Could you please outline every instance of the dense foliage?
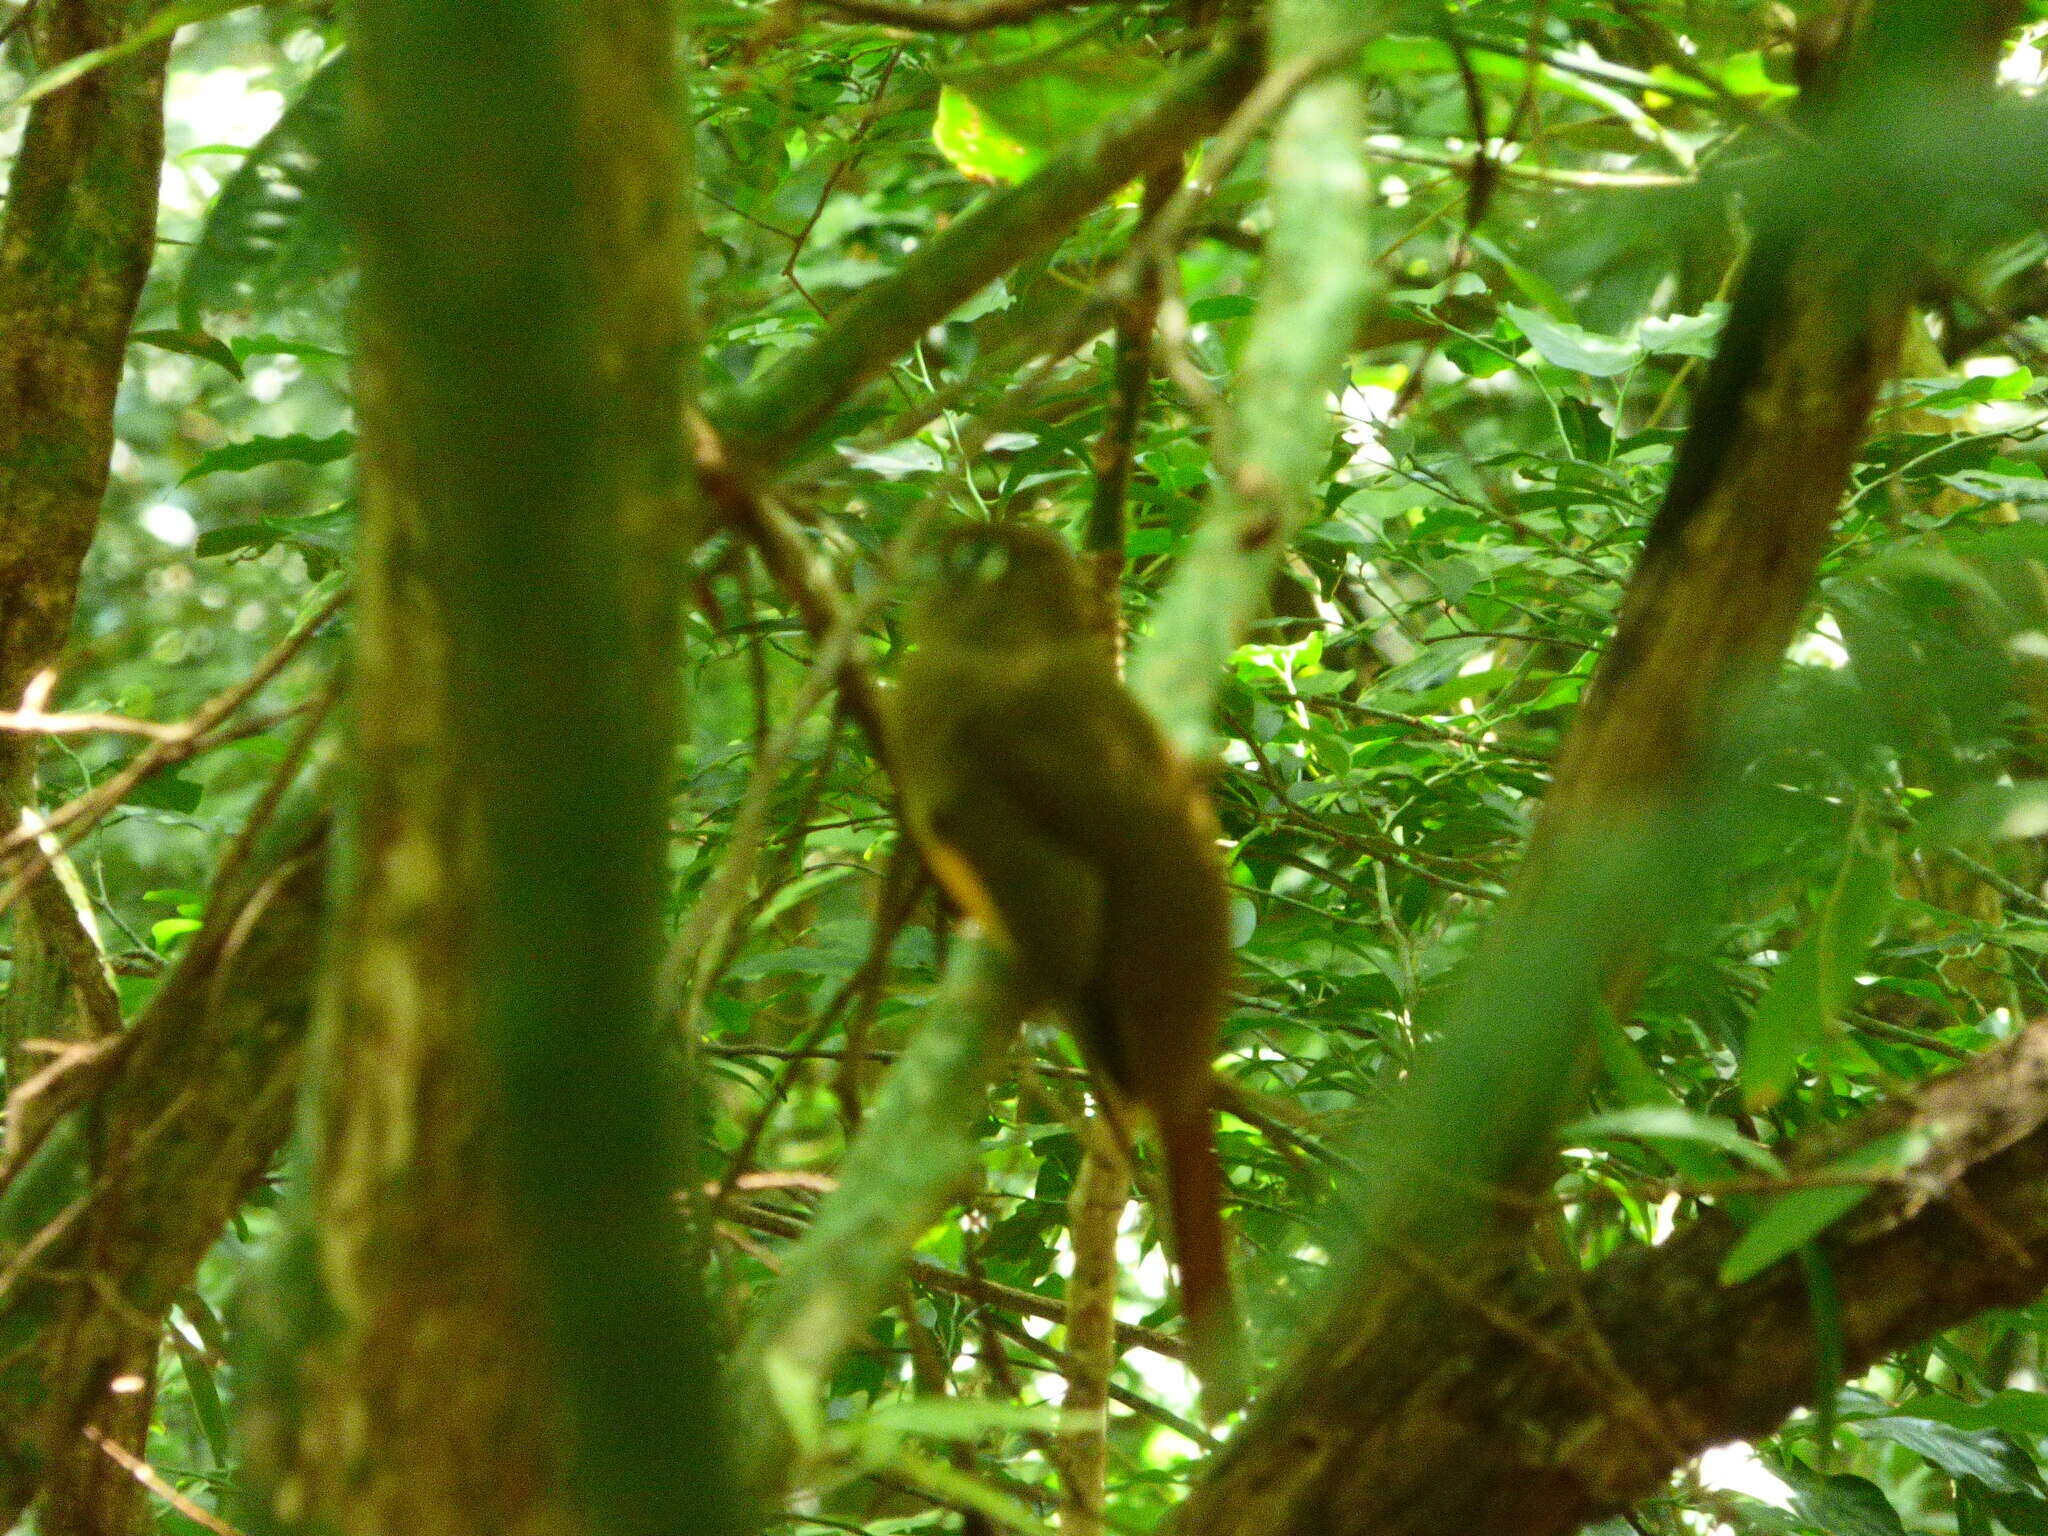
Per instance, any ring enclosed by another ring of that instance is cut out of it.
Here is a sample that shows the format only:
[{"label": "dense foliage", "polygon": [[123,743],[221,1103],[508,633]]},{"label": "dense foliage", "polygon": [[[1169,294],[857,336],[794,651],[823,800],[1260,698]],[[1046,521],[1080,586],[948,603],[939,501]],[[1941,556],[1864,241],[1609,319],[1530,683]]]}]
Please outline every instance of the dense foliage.
[{"label": "dense foliage", "polygon": [[[1352,1234],[1351,1190],[1378,1109],[1415,1062],[1525,850],[1559,744],[1608,640],[1729,302],[1769,157],[1793,125],[1822,11],[1742,0],[1472,0],[1403,18],[1355,64],[1371,83],[1378,299],[1331,399],[1320,497],[1222,691],[1212,777],[1234,888],[1239,981],[1219,1066],[1232,1086],[1221,1141],[1257,1354],[1269,1370],[1300,1336]],[[2048,1001],[2044,737],[2048,349],[2043,236],[1995,210],[1947,240],[1857,467],[1801,636],[1772,698],[1745,702],[1742,816],[1718,831],[1726,877],[1600,1029],[1601,1076],[1540,1218],[1546,1241],[1589,1265],[1759,1187],[1778,1150],[2010,1037]],[[210,7],[172,54],[161,236],[119,404],[115,469],[54,708],[175,722],[234,684],[348,582],[353,521],[349,255],[337,182],[349,54],[324,6]],[[806,618],[738,531],[719,530],[694,552],[673,817],[674,1046],[702,1083],[697,1167],[716,1192],[710,1270],[721,1325],[736,1338],[924,1010],[956,934],[898,827],[887,778]],[[1154,88],[1212,24],[1203,6],[1081,7],[957,36],[856,19],[860,6],[703,3],[690,20],[700,392],[713,406],[808,340],[972,206]],[[963,1507],[1026,1523],[1057,1508],[1060,1370],[1070,1200],[1083,1157],[1086,1077],[1070,1040],[1034,1027],[987,1106],[983,1179],[923,1243],[907,1289],[830,1383],[837,1470],[793,1529],[954,1529]],[[1147,191],[1135,182],[1055,247],[990,284],[841,410],[776,495],[861,609],[862,655],[889,672],[900,536],[927,517],[1019,519],[1082,534],[1114,408],[1119,346],[1106,293],[1127,301]],[[1630,1517],[1638,1530],[2048,1530],[2046,1315],[2031,1308],[1985,1315],[1848,1382],[1747,1454],[1717,1454]],[[1264,140],[1255,136],[1172,237],[1129,472],[1121,596],[1138,635],[1215,487],[1270,225]],[[346,618],[308,646],[208,751],[147,776],[71,853],[129,1009],[142,1006],[202,919],[203,891],[346,652]],[[148,1460],[209,1508],[237,1509],[236,1378],[223,1316],[273,1218],[265,1190],[215,1249],[172,1326]],[[1208,1451],[1185,1373],[1138,1339],[1114,1372],[1107,1521],[1140,1530],[1162,1519]],[[1119,1317],[1170,1329],[1174,1312],[1153,1201],[1123,1215]],[[1825,1182],[1766,1210],[1731,1279],[1785,1258],[1868,1191]],[[40,801],[72,801],[135,753],[131,736],[54,735],[40,760]],[[2041,84],[2044,20],[2007,50],[2006,90]],[[19,40],[0,66],[0,104],[39,75]],[[23,113],[0,105],[0,156]]]}]

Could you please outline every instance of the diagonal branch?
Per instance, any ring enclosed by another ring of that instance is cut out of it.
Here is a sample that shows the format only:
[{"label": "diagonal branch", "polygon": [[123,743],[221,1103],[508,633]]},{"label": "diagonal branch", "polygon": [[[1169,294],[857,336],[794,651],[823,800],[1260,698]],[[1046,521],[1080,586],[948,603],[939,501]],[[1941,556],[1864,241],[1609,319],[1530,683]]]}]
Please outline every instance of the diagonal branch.
[{"label": "diagonal branch", "polygon": [[710,421],[743,471],[773,468],[796,455],[836,409],[910,347],[923,332],[1000,275],[1053,249],[1081,219],[1130,181],[1169,163],[1222,123],[1258,80],[1257,39],[1240,33],[1177,74],[1149,101],[1109,119],[1026,181],[986,198],[923,246],[892,274],[862,290],[809,345],[787,354],[712,407]]},{"label": "diagonal branch", "polygon": [[[1656,1491],[1682,1462],[1717,1443],[1767,1433],[1810,1396],[1818,1376],[1816,1328],[1801,1267],[1788,1259],[1741,1286],[1721,1286],[1719,1270],[1740,1229],[1713,1211],[1661,1247],[1628,1249],[1585,1277],[1547,1277],[1480,1298],[1440,1275],[1428,1280],[1444,1301],[1388,1331],[1360,1296],[1308,1343],[1284,1390],[1272,1395],[1180,1513],[1175,1536],[1417,1536],[1454,1529],[1468,1536],[1560,1536]],[[1994,1306],[2019,1305],[2048,1286],[2048,1022],[2036,1022],[2003,1047],[1799,1150],[1810,1163],[1908,1126],[1924,1132],[1933,1150],[1821,1244],[1838,1291],[1844,1364],[1850,1373]]]}]

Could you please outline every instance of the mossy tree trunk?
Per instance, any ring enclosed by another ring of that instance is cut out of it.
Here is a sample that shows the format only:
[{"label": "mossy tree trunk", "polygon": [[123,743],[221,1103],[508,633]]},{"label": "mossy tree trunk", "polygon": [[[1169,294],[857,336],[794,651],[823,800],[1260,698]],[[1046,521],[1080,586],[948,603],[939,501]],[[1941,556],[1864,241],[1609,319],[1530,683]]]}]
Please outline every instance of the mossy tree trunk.
[{"label": "mossy tree trunk", "polygon": [[651,1025],[665,855],[682,537],[685,232],[673,13],[659,0],[480,8],[461,0],[358,0],[352,180],[364,261],[357,396],[363,443],[353,889],[338,948],[336,1014],[318,1076],[315,1214],[334,1328],[310,1365],[292,1503],[347,1536],[718,1530],[722,1522],[701,1324],[685,1279],[673,1157]]},{"label": "mossy tree trunk", "polygon": [[[0,235],[0,707],[15,708],[32,679],[58,662],[69,635],[79,572],[97,525],[114,439],[113,410],[135,307],[154,253],[163,128],[164,49],[157,46],[101,69],[33,105],[12,172]],[[0,1009],[0,1041],[11,1076],[19,1080],[25,1040],[82,1034],[65,956],[80,953],[62,927],[78,923],[55,880],[45,879],[14,921],[14,977]],[[29,38],[39,63],[50,66],[115,41],[154,8],[145,0],[46,0],[30,19]],[[11,830],[33,803],[37,737],[0,732],[0,823]]]},{"label": "mossy tree trunk", "polygon": [[[153,257],[163,129],[164,47],[130,56],[40,100],[29,114],[0,225],[0,707],[13,708],[36,675],[57,664],[68,638],[81,566],[97,525],[113,443],[113,409],[136,303]],[[41,1063],[27,1042],[104,1034],[114,1019],[92,939],[54,875],[38,880],[12,919],[12,975],[0,1008],[0,1050],[12,1086]],[[16,1440],[0,1456],[21,1455],[22,1492],[47,1482],[55,1528],[84,1534],[141,1530],[145,1514],[138,1485],[103,1456],[63,1456],[53,1470],[33,1444]],[[106,1436],[139,1451],[150,1421],[156,1340],[138,1331],[123,1336],[96,1368],[91,1413]],[[53,65],[117,40],[154,8],[147,0],[44,0],[30,19],[27,40],[39,64]],[[37,737],[0,733],[0,827],[11,830],[34,805]],[[143,1389],[108,1397],[108,1384],[126,1377]],[[81,1003],[81,986],[98,989],[97,1008]]]}]

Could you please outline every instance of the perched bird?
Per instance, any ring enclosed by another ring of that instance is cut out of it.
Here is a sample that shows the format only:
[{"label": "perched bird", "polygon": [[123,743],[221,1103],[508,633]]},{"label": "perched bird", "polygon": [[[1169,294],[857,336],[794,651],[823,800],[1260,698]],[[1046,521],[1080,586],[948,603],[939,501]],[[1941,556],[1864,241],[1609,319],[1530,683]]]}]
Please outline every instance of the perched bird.
[{"label": "perched bird", "polygon": [[1111,1104],[1140,1108],[1156,1130],[1165,1157],[1171,1231],[1191,1354],[1206,1411],[1218,1416],[1243,1400],[1242,1347],[1219,1208],[1221,1180],[1213,1143],[1213,1061],[1231,973],[1228,887],[1204,788],[1120,682],[1100,605],[1064,544],[1049,532],[1012,525],[978,525],[944,535],[904,617],[909,653],[896,676],[890,744],[907,821],[939,883],[1014,959],[1033,1004],[1051,1006],[1074,1031]]}]

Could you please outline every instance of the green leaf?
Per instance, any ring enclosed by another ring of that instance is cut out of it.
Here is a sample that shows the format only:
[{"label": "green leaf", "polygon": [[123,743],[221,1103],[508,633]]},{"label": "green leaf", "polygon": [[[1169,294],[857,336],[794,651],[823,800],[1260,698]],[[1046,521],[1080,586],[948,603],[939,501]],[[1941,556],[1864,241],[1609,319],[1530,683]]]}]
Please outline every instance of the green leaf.
[{"label": "green leaf", "polygon": [[258,553],[280,544],[300,551],[316,578],[330,570],[341,560],[352,540],[356,521],[354,501],[344,501],[323,511],[296,517],[266,517],[205,530],[195,543],[195,554],[202,558]]},{"label": "green leaf", "polygon": [[[1682,76],[1676,84],[1605,60],[1574,60],[1574,64],[1592,64],[1591,70],[1566,72],[1538,62],[1534,70],[1534,84],[1542,90],[1604,108],[1629,121],[1638,123],[1648,116],[1638,104],[1612,86],[1584,77],[1595,70],[1608,79],[1638,91],[1657,89],[1667,94],[1711,99],[1710,89]],[[1455,75],[1461,68],[1457,54],[1442,38],[1431,36],[1388,35],[1377,38],[1361,52],[1364,69],[1374,75]],[[1475,74],[1520,89],[1530,81],[1531,69],[1524,50],[1491,47],[1475,43],[1467,45],[1466,58]]]},{"label": "green leaf", "polygon": [[214,473],[239,472],[282,462],[322,465],[344,458],[355,449],[355,434],[342,430],[327,437],[317,438],[304,434],[259,437],[206,452],[179,480],[180,485]]},{"label": "green leaf", "polygon": [[[1796,1190],[1771,1200],[1724,1257],[1719,1282],[1728,1287],[1746,1282],[1823,1233],[1871,1195],[1875,1184],[1858,1182]],[[1901,1132],[1882,1138],[1826,1166],[1823,1172],[1834,1175],[1862,1174],[1874,1179],[1903,1171],[1917,1154],[1917,1143]]]},{"label": "green leaf", "polygon": [[1249,295],[1227,294],[1210,296],[1192,303],[1187,311],[1190,323],[1201,323],[1249,316],[1256,311],[1256,300]]},{"label": "green leaf", "polygon": [[1760,99],[1780,99],[1797,96],[1799,92],[1796,86],[1780,82],[1768,75],[1762,51],[1752,50],[1735,54],[1726,61],[1720,72],[1721,83],[1732,93],[1738,96]]},{"label": "green leaf", "polygon": [[1866,1479],[1847,1474],[1823,1477],[1800,1468],[1787,1466],[1781,1473],[1794,1490],[1797,1512],[1830,1536],[1908,1536],[1903,1521],[1882,1490]]},{"label": "green leaf", "polygon": [[205,925],[199,920],[181,917],[174,917],[160,920],[151,925],[150,932],[153,946],[160,950],[166,949],[177,938],[199,931]]},{"label": "green leaf", "polygon": [[129,792],[123,803],[128,805],[162,810],[189,815],[196,811],[203,798],[203,786],[184,777],[174,768],[160,771],[144,779]]},{"label": "green leaf", "polygon": [[37,75],[22,91],[0,109],[0,119],[11,111],[24,107],[121,58],[137,53],[170,36],[185,26],[267,2],[263,0],[182,0],[164,7],[132,33],[113,44],[79,54]]},{"label": "green leaf", "polygon": [[335,277],[346,263],[346,226],[333,167],[338,163],[347,57],[342,54],[320,68],[267,134],[252,148],[215,196],[182,272],[177,299],[181,328],[198,330],[203,313],[245,313],[272,308]]},{"label": "green leaf", "polygon": [[1569,371],[1595,377],[1617,376],[1640,364],[1645,354],[1642,346],[1618,338],[1600,335],[1568,322],[1557,321],[1538,311],[1508,302],[1502,309],[1524,333],[1530,344],[1544,360]]},{"label": "green leaf", "polygon": [[1856,975],[1865,962],[1891,902],[1893,887],[1892,858],[1889,843],[1872,849],[1858,836],[1854,839],[1834,885],[1811,930],[1780,963],[1755,1011],[1745,1042],[1741,1076],[1746,1106],[1754,1111],[1776,1103],[1792,1085],[1799,1056],[1822,1041],[1853,994]]},{"label": "green leaf", "polygon": [[1608,1008],[1601,1006],[1596,1013],[1596,1043],[1605,1072],[1631,1108],[1676,1106],[1678,1101],[1676,1097],[1644,1060],[1641,1053]]},{"label": "green leaf", "polygon": [[235,358],[244,362],[253,358],[271,356],[285,356],[303,360],[346,361],[349,354],[332,348],[266,333],[231,338],[228,344]]},{"label": "green leaf", "polygon": [[1997,1391],[1982,1403],[1968,1403],[1953,1397],[1930,1393],[1918,1395],[1900,1405],[1900,1412],[1917,1418],[1938,1420],[1965,1429],[1997,1428],[2022,1439],[2048,1436],[2048,1393],[2010,1388]]},{"label": "green leaf", "polygon": [[1984,501],[2032,506],[2048,503],[2048,479],[1979,470],[1964,470],[1939,477],[1941,483]]},{"label": "green leaf", "polygon": [[1815,1432],[1820,1444],[1832,1455],[1844,1381],[1846,1353],[1840,1296],[1832,1267],[1825,1253],[1816,1244],[1803,1245],[1798,1255],[1806,1287],[1815,1347]]},{"label": "green leaf", "polygon": [[213,1372],[202,1350],[194,1347],[177,1327],[172,1327],[170,1336],[183,1371],[193,1409],[216,1467],[226,1468],[234,1465],[234,1444],[227,1414],[218,1391]]},{"label": "green leaf", "polygon": [[2041,1479],[2032,1459],[2002,1431],[1995,1429],[1969,1430],[1935,1420],[1906,1416],[1888,1416],[1859,1421],[1853,1426],[1858,1434],[1906,1446],[1956,1479],[1971,1478],[1992,1492],[2010,1494],[2040,1491]]},{"label": "green leaf", "polygon": [[1747,1138],[1732,1123],[1675,1106],[1643,1107],[1585,1118],[1567,1127],[1560,1133],[1569,1140],[1622,1137],[1641,1140],[1660,1147],[1667,1142],[1685,1142],[1710,1146],[1772,1176],[1783,1176],[1784,1167],[1772,1153]]},{"label": "green leaf", "polygon": [[1651,354],[1712,358],[1726,321],[1728,304],[1713,300],[1695,315],[1677,314],[1646,319],[1639,328],[1638,339],[1644,349]]},{"label": "green leaf", "polygon": [[964,92],[947,85],[941,89],[939,105],[934,119],[933,140],[940,151],[961,173],[977,180],[1009,184],[1024,179],[1042,165],[1048,156],[1006,132]]},{"label": "green leaf", "polygon": [[1504,354],[1500,349],[1482,345],[1463,337],[1453,337],[1444,343],[1445,356],[1467,375],[1476,378],[1488,378],[1509,370],[1515,366],[1513,358]]},{"label": "green leaf", "polygon": [[1981,1495],[1970,1483],[1957,1483],[1955,1494],[1955,1509],[1957,1536],[1993,1536],[1993,1528]]},{"label": "green leaf", "polygon": [[966,42],[964,56],[941,72],[943,96],[950,93],[970,98],[984,124],[1042,157],[1072,142],[1113,114],[1139,101],[1158,84],[1164,69],[1154,57],[1120,42],[1100,40],[1101,19],[1075,24],[1063,18],[1050,18],[1030,26],[997,30]]},{"label": "green leaf", "polygon": [[1919,830],[1922,843],[1935,846],[1965,846],[1993,841],[2036,838],[2048,834],[2048,780],[2028,780],[2013,784],[1973,786],[1950,798],[1932,805],[1923,813]]},{"label": "green leaf", "polygon": [[202,330],[149,329],[131,332],[130,341],[200,358],[216,364],[239,381],[244,376],[240,358],[228,345]]}]

